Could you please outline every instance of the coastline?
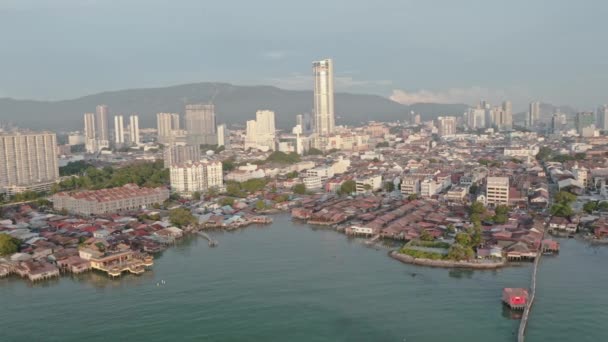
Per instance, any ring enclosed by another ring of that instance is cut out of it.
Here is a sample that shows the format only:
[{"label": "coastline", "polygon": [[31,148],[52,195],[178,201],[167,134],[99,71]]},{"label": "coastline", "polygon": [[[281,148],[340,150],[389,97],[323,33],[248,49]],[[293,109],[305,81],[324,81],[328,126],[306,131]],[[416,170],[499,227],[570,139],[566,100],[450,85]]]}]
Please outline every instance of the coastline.
[{"label": "coastline", "polygon": [[480,263],[476,262],[441,260],[436,260],[420,258],[415,258],[411,256],[399,253],[393,250],[388,253],[390,257],[401,262],[414,265],[431,267],[446,268],[459,268],[482,269],[496,269],[508,266],[507,262],[504,261],[500,262],[488,262]]}]

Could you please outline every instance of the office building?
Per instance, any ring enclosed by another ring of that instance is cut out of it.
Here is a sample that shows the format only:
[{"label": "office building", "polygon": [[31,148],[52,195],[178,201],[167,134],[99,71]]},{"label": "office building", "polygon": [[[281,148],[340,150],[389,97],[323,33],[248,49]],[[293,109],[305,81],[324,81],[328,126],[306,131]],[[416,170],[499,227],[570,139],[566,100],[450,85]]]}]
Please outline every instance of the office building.
[{"label": "office building", "polygon": [[497,205],[509,205],[509,177],[487,177],[486,194],[486,201],[488,205],[496,206]]},{"label": "office building", "polygon": [[213,145],[217,144],[216,127],[216,118],[213,104],[192,104],[185,107],[185,126],[188,136],[188,142],[191,144],[206,144]]},{"label": "office building", "polygon": [[595,116],[593,112],[578,112],[576,115],[575,120],[575,124],[577,132],[582,135],[583,134],[583,130],[588,129],[585,131],[589,131],[591,127],[594,131],[595,129]]},{"label": "office building", "polygon": [[466,116],[467,116],[467,125],[470,129],[474,129],[485,128],[485,115],[486,117],[485,109],[479,108],[469,108],[469,109]]},{"label": "office building", "polygon": [[513,124],[513,119],[512,105],[511,101],[503,101],[502,106],[503,117],[502,118],[501,123],[499,126],[500,129],[511,129]]},{"label": "office building", "polygon": [[437,118],[438,124],[438,131],[439,136],[443,136],[454,135],[456,132],[456,118],[452,116],[448,116],[446,117],[439,117]]},{"label": "office building", "polygon": [[276,150],[276,139],[275,116],[275,112],[268,110],[260,110],[256,112],[256,120],[247,120],[245,144],[245,149],[252,148],[263,150]]},{"label": "office building", "polygon": [[59,175],[58,164],[56,156],[56,134],[48,132],[6,132],[0,134],[0,189],[12,194],[29,190],[36,191],[42,191],[49,190],[52,184],[58,179]]},{"label": "office building", "polygon": [[124,120],[122,115],[117,115],[115,116],[114,117],[114,133],[115,137],[114,141],[116,145],[123,145],[125,141],[124,138]]},{"label": "office building", "polygon": [[167,143],[172,138],[173,132],[180,129],[180,123],[179,114],[173,113],[157,113],[157,128],[158,142],[163,144]]},{"label": "office building", "polygon": [[328,135],[333,133],[335,125],[334,100],[334,90],[333,67],[333,63],[331,59],[327,59],[313,62],[314,90],[314,131],[319,135]]},{"label": "office building", "polygon": [[172,190],[184,195],[190,195],[195,192],[205,192],[213,188],[220,188],[223,184],[223,176],[222,163],[218,161],[213,161],[201,160],[203,161],[189,162],[173,165],[170,169],[170,178]]},{"label": "office building", "polygon": [[138,116],[136,115],[131,115],[129,119],[130,120],[129,125],[129,140],[130,144],[135,145],[139,145],[140,143],[139,121]]},{"label": "office building", "polygon": [[194,162],[200,161],[201,157],[200,145],[189,145],[183,144],[169,143],[165,148],[163,152],[164,166],[165,168],[169,168],[174,165],[178,164],[182,164],[189,161]]},{"label": "office building", "polygon": [[540,102],[536,101],[530,103],[529,107],[527,123],[528,123],[528,127],[532,127],[536,126],[539,122],[540,116]]}]

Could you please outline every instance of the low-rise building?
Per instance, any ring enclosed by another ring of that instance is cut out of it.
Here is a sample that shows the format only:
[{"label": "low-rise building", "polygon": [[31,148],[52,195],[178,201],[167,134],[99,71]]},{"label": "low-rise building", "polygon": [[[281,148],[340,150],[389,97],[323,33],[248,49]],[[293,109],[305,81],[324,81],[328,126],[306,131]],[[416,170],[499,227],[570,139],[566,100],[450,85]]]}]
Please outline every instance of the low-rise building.
[{"label": "low-rise building", "polygon": [[160,204],[169,198],[169,191],[166,187],[150,188],[140,187],[134,184],[128,184],[121,187],[89,191],[69,192],[61,192],[54,195],[50,198],[56,211],[66,209],[69,213],[84,215],[95,215],[111,213],[124,210],[134,210],[155,204]]}]

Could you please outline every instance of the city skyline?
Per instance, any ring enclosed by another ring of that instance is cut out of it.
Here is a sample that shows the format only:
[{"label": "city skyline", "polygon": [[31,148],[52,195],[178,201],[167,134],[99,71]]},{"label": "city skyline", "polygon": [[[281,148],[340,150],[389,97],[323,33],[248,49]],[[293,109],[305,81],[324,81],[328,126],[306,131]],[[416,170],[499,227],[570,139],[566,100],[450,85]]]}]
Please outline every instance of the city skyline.
[{"label": "city skyline", "polygon": [[[245,2],[236,2],[247,11],[234,27],[225,27],[218,21],[238,17],[229,10],[234,4],[203,4],[193,1],[184,1],[178,6],[160,2],[133,1],[122,5],[120,11],[114,11],[111,4],[97,1],[87,2],[61,0],[40,6],[28,1],[9,1],[0,6],[0,27],[12,35],[5,41],[7,54],[0,70],[11,83],[0,83],[0,97],[43,99],[66,99],[116,89],[145,88],[204,81],[243,84],[268,84],[290,89],[306,89],[312,78],[302,65],[323,56],[331,56],[340,63],[340,71],[336,75],[336,91],[372,93],[406,102],[442,102],[474,104],[482,98],[495,103],[510,98],[516,111],[521,111],[533,100],[590,109],[608,102],[602,88],[608,76],[602,73],[608,50],[594,43],[602,39],[602,21],[608,11],[608,4],[597,2],[585,6],[573,3],[559,4],[517,1],[487,7],[481,1],[467,1],[469,5],[444,2],[439,6],[424,3],[390,2],[379,4],[373,14],[362,1],[337,1],[318,14],[315,5],[264,3],[253,6]],[[140,27],[152,27],[158,42],[154,43],[149,36],[133,30],[133,15],[143,5],[149,15],[135,18]],[[253,18],[271,18],[275,23],[289,27],[309,26],[308,30],[271,30]],[[13,30],[24,22],[36,22],[52,28],[41,37],[33,30]],[[33,63],[32,58],[48,48],[46,41],[53,41],[54,52],[47,56],[47,67]],[[182,27],[160,19],[168,13],[189,15]],[[491,25],[497,17],[491,13],[499,14],[501,18],[524,23],[517,29],[504,25]],[[327,32],[321,24],[340,17],[341,29]],[[569,63],[584,50],[593,50],[584,63]],[[423,21],[425,17],[439,18],[441,23],[432,28]],[[548,19],[540,26],[534,20],[539,12],[545,13]],[[109,15],[115,24],[110,28],[100,24]],[[170,64],[168,55],[181,50],[178,60]],[[145,60],[133,63],[135,55],[148,55]],[[165,52],[157,53],[157,43],[166,46]],[[306,23],[306,17],[314,17],[316,25]],[[575,86],[581,78],[586,80],[585,87]],[[129,43],[133,41],[141,41],[137,50]],[[196,45],[183,43],[191,40],[201,41]],[[70,45],[74,40],[80,43],[77,49]],[[118,49],[129,53],[110,54]],[[339,15],[347,8],[348,17]],[[277,18],[274,14],[278,11],[285,14]],[[57,39],[59,31],[66,37]]]}]

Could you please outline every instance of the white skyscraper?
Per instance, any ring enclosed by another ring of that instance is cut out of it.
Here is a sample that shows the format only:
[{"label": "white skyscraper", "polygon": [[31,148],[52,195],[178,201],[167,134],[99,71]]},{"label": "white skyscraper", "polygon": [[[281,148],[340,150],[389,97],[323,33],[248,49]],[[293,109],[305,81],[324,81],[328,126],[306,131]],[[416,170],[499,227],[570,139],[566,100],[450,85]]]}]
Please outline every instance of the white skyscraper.
[{"label": "white skyscraper", "polygon": [[93,153],[97,151],[97,142],[95,126],[95,113],[84,113],[84,126],[85,144],[85,148],[88,153]]},{"label": "white skyscraper", "polygon": [[124,120],[122,115],[115,115],[114,118],[114,131],[115,135],[114,140],[116,145],[120,145],[124,144],[125,140],[124,139]]},{"label": "white skyscraper", "polygon": [[109,133],[108,122],[109,110],[107,105],[98,105],[96,108],[96,120],[95,124],[97,136],[97,141],[109,141]]},{"label": "white skyscraper", "polygon": [[42,191],[49,190],[51,186],[59,178],[58,164],[56,156],[56,134],[48,132],[11,132],[7,133],[0,133],[0,190],[4,189],[10,193],[16,193],[28,190],[37,191]]},{"label": "white skyscraper", "polygon": [[208,144],[212,145],[217,144],[216,128],[216,118],[213,104],[192,104],[190,105],[186,105],[185,110],[185,128],[187,132],[189,143],[196,144]]},{"label": "white skyscraper", "polygon": [[454,135],[456,132],[456,118],[452,116],[449,116],[445,117],[439,117],[437,118],[439,135],[441,136],[445,136]]},{"label": "white skyscraper", "polygon": [[260,110],[256,112],[256,120],[251,120],[247,121],[245,145],[245,148],[253,148],[275,150],[275,130],[276,132],[275,123],[275,112],[268,110]]},{"label": "white skyscraper", "polygon": [[528,118],[528,126],[530,127],[534,126],[539,123],[538,122],[540,118],[540,102],[536,101],[530,103],[529,107]]},{"label": "white skyscraper", "polygon": [[224,124],[222,124],[217,126],[217,143],[218,147],[222,146],[226,146],[226,125]]},{"label": "white skyscraper", "polygon": [[158,141],[161,143],[166,143],[170,140],[173,131],[180,129],[179,120],[179,114],[173,113],[157,113],[157,129]]},{"label": "white skyscraper", "polygon": [[139,123],[138,116],[136,115],[131,115],[130,117],[129,130],[130,143],[135,145],[139,145],[140,144]]},{"label": "white skyscraper", "polygon": [[504,101],[502,104],[503,117],[499,126],[500,129],[511,129],[513,124],[512,123],[512,105],[511,101]]},{"label": "white skyscraper", "polygon": [[314,90],[314,132],[320,135],[330,135],[334,130],[335,124],[334,101],[333,63],[331,59],[327,59],[313,62]]}]

